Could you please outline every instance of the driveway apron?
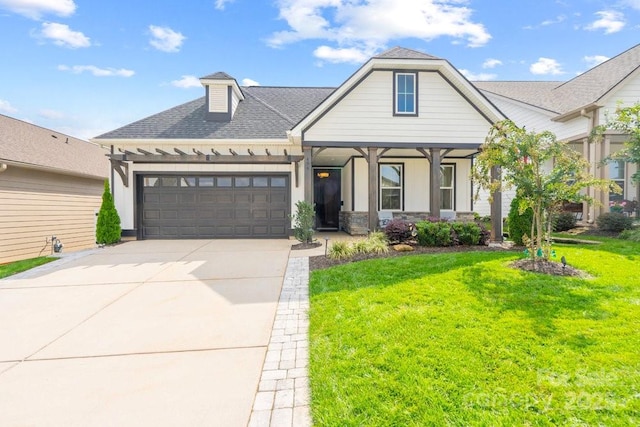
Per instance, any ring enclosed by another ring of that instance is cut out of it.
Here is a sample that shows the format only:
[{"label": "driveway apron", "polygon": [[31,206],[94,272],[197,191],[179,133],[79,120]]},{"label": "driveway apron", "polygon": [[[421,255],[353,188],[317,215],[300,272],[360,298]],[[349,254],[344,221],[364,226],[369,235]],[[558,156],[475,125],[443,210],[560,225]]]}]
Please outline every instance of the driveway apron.
[{"label": "driveway apron", "polygon": [[133,425],[246,426],[249,419],[274,321],[275,314],[291,245],[288,240],[178,240],[174,241],[136,241],[102,249],[68,262],[57,261],[42,269],[0,281],[0,426],[64,426]]}]

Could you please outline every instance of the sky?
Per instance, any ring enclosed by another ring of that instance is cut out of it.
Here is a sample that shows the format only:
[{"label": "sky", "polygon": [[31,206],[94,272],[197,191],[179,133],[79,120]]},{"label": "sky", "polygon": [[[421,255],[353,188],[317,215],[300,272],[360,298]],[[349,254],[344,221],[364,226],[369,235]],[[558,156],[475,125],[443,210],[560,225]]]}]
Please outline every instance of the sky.
[{"label": "sky", "polygon": [[402,46],[447,59],[470,80],[568,80],[640,42],[640,0],[226,0],[0,0],[0,113],[85,140],[204,95],[198,78],[221,70],[231,75],[242,85],[337,87],[370,58],[391,47]]}]

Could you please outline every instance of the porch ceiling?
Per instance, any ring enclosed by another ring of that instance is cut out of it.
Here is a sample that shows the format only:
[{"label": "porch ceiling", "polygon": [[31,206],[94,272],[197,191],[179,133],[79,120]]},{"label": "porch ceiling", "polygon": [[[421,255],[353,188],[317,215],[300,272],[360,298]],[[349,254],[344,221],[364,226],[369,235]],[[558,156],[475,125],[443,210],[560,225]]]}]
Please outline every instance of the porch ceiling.
[{"label": "porch ceiling", "polygon": [[[343,166],[353,157],[358,158],[362,158],[362,154],[353,148],[338,148],[328,147],[323,149],[313,148],[313,166],[324,166],[339,167]],[[413,148],[404,148],[402,149],[391,149],[385,152],[380,159],[380,161],[390,161],[394,159],[411,158],[425,158],[424,154]],[[442,161],[448,158],[469,158],[478,152],[477,149],[454,149],[446,154]],[[378,148],[378,154],[384,149]],[[447,149],[442,149],[443,153]]]}]

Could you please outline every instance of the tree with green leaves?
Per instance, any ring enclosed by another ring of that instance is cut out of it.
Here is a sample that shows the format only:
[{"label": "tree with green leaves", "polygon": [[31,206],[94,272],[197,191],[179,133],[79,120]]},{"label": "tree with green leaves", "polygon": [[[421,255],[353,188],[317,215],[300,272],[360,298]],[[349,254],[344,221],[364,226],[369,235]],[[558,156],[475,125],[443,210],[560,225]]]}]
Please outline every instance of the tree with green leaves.
[{"label": "tree with green leaves", "polygon": [[[552,132],[546,131],[539,133],[529,132],[508,120],[497,123],[492,127],[476,159],[472,173],[472,178],[479,187],[492,193],[515,188],[521,214],[530,208],[534,212],[529,235],[523,239],[532,259],[541,258],[548,260],[551,256],[550,236],[552,228],[552,214],[559,211],[565,201],[594,203],[594,201],[584,190],[588,187],[607,189],[612,185],[611,181],[597,179],[588,173],[589,165],[579,152],[570,148],[567,142],[557,140]],[[501,180],[492,180],[490,172],[495,166],[501,170]]]},{"label": "tree with green leaves", "polygon": [[313,205],[303,200],[296,202],[296,213],[290,217],[293,222],[294,237],[299,241],[303,243],[312,243],[314,232],[313,228],[315,219],[315,210]]},{"label": "tree with green leaves", "polygon": [[111,244],[119,242],[121,238],[121,227],[120,218],[117,211],[110,191],[109,182],[105,179],[104,186],[104,191],[102,197],[102,202],[97,221],[96,234],[96,242],[99,244]]}]

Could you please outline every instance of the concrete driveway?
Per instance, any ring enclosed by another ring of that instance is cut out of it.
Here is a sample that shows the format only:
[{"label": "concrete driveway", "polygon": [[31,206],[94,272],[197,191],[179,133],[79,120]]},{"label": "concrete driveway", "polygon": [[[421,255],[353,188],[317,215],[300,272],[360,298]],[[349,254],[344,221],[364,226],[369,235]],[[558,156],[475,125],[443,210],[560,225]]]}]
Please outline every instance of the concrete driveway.
[{"label": "concrete driveway", "polygon": [[249,419],[270,337],[291,244],[288,240],[187,240],[183,241],[135,241],[95,251],[91,254],[35,274],[0,281],[0,426],[178,425],[183,426],[246,426]]}]

